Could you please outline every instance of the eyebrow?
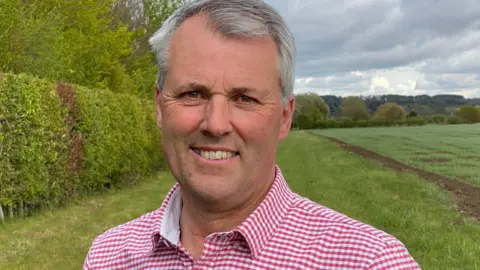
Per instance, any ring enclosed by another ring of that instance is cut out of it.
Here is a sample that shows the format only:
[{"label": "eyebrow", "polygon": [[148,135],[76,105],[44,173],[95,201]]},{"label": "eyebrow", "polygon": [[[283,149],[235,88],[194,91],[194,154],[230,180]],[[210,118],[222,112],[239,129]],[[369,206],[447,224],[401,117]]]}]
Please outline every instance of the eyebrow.
[{"label": "eyebrow", "polygon": [[[176,88],[175,87],[175,92],[194,91],[199,91],[204,92],[206,93],[211,92],[211,88],[206,86],[206,85],[201,84],[192,82],[193,83],[189,83],[182,85],[181,85]],[[248,87],[234,87],[227,92],[230,94],[244,94],[248,93],[257,92],[257,89]]]},{"label": "eyebrow", "polygon": [[231,92],[237,94],[245,94],[255,92],[259,92],[256,89],[247,87],[236,87],[231,89]]},{"label": "eyebrow", "polygon": [[181,85],[175,88],[175,92],[185,92],[183,91],[193,90],[205,92],[209,92],[210,90],[210,88],[204,85],[197,83],[186,83],[188,84]]}]

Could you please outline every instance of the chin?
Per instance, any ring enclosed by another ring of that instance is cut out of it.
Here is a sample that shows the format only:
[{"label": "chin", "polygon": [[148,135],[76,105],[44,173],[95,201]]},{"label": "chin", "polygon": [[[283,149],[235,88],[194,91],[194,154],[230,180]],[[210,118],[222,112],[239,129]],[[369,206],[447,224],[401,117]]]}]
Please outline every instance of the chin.
[{"label": "chin", "polygon": [[194,179],[190,179],[189,188],[200,198],[205,201],[218,202],[225,201],[233,197],[239,192],[239,188],[235,186],[238,185],[238,182],[232,182],[233,178],[222,176],[200,175],[196,177],[193,174]]}]

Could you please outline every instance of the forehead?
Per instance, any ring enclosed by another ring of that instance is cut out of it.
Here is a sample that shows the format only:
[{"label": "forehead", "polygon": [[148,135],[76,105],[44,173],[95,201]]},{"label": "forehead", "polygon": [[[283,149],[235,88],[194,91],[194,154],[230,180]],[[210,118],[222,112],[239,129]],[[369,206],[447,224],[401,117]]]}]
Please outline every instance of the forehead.
[{"label": "forehead", "polygon": [[169,50],[169,73],[171,72],[178,76],[211,77],[217,77],[221,75],[225,79],[233,83],[265,84],[265,87],[272,87],[272,83],[279,86],[278,71],[278,56],[275,43],[272,38],[257,39],[251,40],[235,38],[227,38],[215,33],[208,27],[207,20],[204,16],[195,16],[182,23],[175,33],[172,39]]}]

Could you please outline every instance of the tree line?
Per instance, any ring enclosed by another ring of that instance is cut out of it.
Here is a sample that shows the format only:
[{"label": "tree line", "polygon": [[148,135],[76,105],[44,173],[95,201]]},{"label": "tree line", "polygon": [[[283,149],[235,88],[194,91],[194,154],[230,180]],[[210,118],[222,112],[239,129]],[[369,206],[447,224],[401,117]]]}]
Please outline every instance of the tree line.
[{"label": "tree line", "polygon": [[[445,124],[476,123],[480,123],[480,106],[476,106],[477,99],[468,100],[460,96],[452,96],[448,95],[425,98],[425,96],[413,100],[417,104],[423,105],[428,101],[432,104],[441,104],[452,107],[448,112],[444,111],[438,114],[427,114],[423,111],[415,111],[415,106],[408,106],[412,101],[411,97],[397,96],[390,95],[404,101],[399,103],[395,102],[395,98],[387,99],[378,98],[352,97],[345,97],[345,98],[329,96],[321,96],[314,93],[305,93],[295,95],[296,105],[293,120],[292,127],[302,129],[325,128],[338,128],[361,127],[411,125],[423,125],[427,123]],[[379,101],[375,106],[375,111],[370,106],[373,100]],[[333,110],[328,101],[335,101]]]},{"label": "tree line", "polygon": [[[385,103],[395,103],[402,106],[408,111],[414,111],[420,115],[431,116],[437,114],[449,114],[455,111],[458,107],[468,105],[480,106],[480,98],[476,98],[468,99],[460,95],[437,95],[433,96],[423,95],[414,96],[394,95],[382,95],[378,96],[360,96],[359,98],[365,102],[368,113],[373,114],[375,113],[378,107]],[[344,98],[331,95],[322,95],[322,97],[329,107],[330,113],[333,117],[341,117],[342,115],[341,107]]]}]

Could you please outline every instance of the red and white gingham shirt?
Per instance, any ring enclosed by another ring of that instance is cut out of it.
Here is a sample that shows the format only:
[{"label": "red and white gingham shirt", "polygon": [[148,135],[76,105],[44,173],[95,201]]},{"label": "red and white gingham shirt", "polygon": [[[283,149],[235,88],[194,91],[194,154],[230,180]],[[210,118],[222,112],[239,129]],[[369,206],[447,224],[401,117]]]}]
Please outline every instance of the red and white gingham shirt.
[{"label": "red and white gingham shirt", "polygon": [[421,269],[399,240],[384,232],[349,218],[332,210],[317,204],[292,192],[285,181],[278,166],[275,180],[268,194],[259,207],[236,228],[228,232],[214,233],[206,237],[201,258],[195,262],[179,240],[180,233],[179,222],[181,208],[180,189],[177,183],[168,194],[160,208],[139,218],[109,230],[96,238],[88,253],[83,269],[270,269]]}]

